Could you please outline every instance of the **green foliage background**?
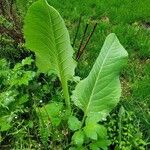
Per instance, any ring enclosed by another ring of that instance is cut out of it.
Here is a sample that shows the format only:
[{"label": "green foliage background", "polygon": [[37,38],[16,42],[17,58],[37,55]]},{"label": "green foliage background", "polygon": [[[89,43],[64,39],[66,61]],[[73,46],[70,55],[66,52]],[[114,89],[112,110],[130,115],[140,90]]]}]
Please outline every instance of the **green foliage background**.
[{"label": "green foliage background", "polygon": [[[123,147],[128,145],[138,149],[140,146],[144,149],[149,149],[149,145],[150,141],[149,137],[150,133],[150,91],[150,34],[150,13],[149,0],[94,0],[81,0],[83,1],[75,0],[48,0],[50,4],[56,8],[64,18],[70,33],[71,41],[73,41],[80,15],[82,15],[82,20],[81,25],[74,49],[77,51],[79,46],[80,41],[83,34],[86,23],[89,23],[88,35],[92,29],[94,23],[98,21],[98,25],[94,34],[90,42],[87,46],[85,53],[80,59],[76,74],[81,76],[83,79],[88,74],[97,56],[105,38],[110,32],[115,32],[121,42],[121,43],[129,53],[129,59],[128,66],[123,70],[121,78],[122,81],[123,93],[120,104],[125,108],[125,113],[123,119],[123,128],[125,128],[123,134],[129,138],[129,140],[123,139],[120,145],[118,143],[119,126],[116,117],[119,118],[119,109],[117,109],[108,117],[108,121],[105,125],[109,127],[109,136],[114,144],[115,145],[124,150]],[[0,51],[0,57],[9,60],[9,63],[4,60],[1,60],[0,65],[1,70],[0,71],[0,105],[1,113],[0,126],[2,131],[0,136],[1,146],[8,146],[8,144],[12,145],[14,149],[27,148],[33,147],[36,149],[41,148],[50,143],[47,143],[47,133],[40,120],[38,120],[36,115],[37,107],[47,103],[50,97],[54,97],[55,100],[63,98],[57,93],[61,93],[57,82],[54,82],[55,77],[51,76],[38,74],[34,62],[27,58],[25,63],[21,60],[30,54],[24,52],[24,43],[14,44],[14,39],[6,34],[1,34]],[[23,23],[23,19],[28,8],[33,1],[24,2],[26,1],[16,0],[17,13],[21,21],[20,27],[22,28]],[[8,28],[13,29],[13,21],[6,18],[6,16],[1,15],[0,22],[0,26],[4,25]],[[54,139],[61,143],[63,138],[65,138],[64,134],[60,134],[57,138],[58,130],[53,135]],[[35,106],[35,109],[31,110],[30,106]],[[51,148],[55,147],[56,143],[53,143]],[[53,86],[57,87],[57,90],[53,90]],[[133,139],[137,139],[135,143],[132,143]],[[47,123],[49,118],[44,118]],[[49,85],[52,80],[53,85]],[[59,130],[63,130],[61,126]],[[9,129],[10,132],[5,132]],[[6,4],[4,7],[8,8]],[[20,62],[17,65],[16,62]],[[17,97],[18,101],[15,101]],[[33,131],[37,131],[34,134]],[[65,133],[65,128],[63,128]],[[35,136],[37,140],[34,139]]]}]

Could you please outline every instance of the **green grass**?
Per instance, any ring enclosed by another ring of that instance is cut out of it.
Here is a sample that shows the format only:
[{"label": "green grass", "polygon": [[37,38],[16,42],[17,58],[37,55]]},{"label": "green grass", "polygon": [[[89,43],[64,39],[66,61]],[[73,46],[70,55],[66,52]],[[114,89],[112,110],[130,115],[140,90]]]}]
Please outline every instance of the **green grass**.
[{"label": "green grass", "polygon": [[99,0],[94,1],[90,0],[86,1],[85,0],[79,1],[72,1],[66,0],[68,1],[56,0],[58,1],[53,0],[49,0],[49,3],[57,9],[60,10],[59,11],[66,21],[66,23],[70,32],[72,42],[75,34],[77,23],[81,14],[82,14],[82,22],[80,31],[78,36],[78,40],[76,44],[75,50],[78,48],[80,39],[81,39],[86,23],[90,22],[91,29],[94,21],[98,21],[99,23],[95,33],[90,43],[87,48],[87,52],[89,52],[88,57],[90,61],[93,56],[93,52],[95,57],[98,53],[106,36],[111,32],[115,32],[119,38],[121,42],[128,51],[131,57],[142,59],[147,59],[150,55],[150,32],[149,28],[146,28],[145,25],[146,22],[150,22],[150,12],[149,14],[150,9],[148,5],[149,0],[120,0],[118,1],[114,0],[108,1],[110,0],[103,0],[99,1]]},{"label": "green grass", "polygon": [[87,17],[90,17],[98,19],[99,18],[102,16],[107,16],[109,17],[111,22],[116,23],[121,23],[119,22],[127,23],[131,23],[137,21],[149,21],[150,14],[148,13],[150,9],[148,5],[149,4],[149,0],[142,0],[144,1],[138,0],[110,0],[94,0],[96,1],[90,0],[81,0],[83,1],[74,0],[70,1],[70,0],[63,1],[59,0],[55,1],[56,0],[48,0],[50,3],[52,5],[59,10],[62,15],[64,15],[64,17],[69,18],[72,20],[74,20],[78,18],[81,13]]}]

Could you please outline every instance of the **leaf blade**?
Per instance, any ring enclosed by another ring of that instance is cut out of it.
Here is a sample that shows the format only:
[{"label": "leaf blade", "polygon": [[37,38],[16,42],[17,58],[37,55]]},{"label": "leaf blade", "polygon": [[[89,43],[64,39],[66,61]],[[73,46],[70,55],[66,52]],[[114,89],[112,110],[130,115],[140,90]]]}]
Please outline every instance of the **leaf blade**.
[{"label": "leaf blade", "polygon": [[[118,102],[121,94],[121,88],[119,78],[119,74],[122,67],[126,61],[126,59],[128,55],[126,51],[122,46],[114,33],[113,35],[113,33],[109,35],[108,36],[105,41],[101,51],[92,69],[87,78],[86,78],[79,83],[76,87],[74,92],[73,93],[72,100],[74,101],[75,105],[82,109],[85,115],[85,116],[92,117],[94,113],[94,116],[99,115],[101,119],[107,115]],[[98,118],[96,121],[99,122]]]},{"label": "leaf blade", "polygon": [[84,134],[82,130],[79,130],[75,132],[72,137],[72,142],[76,145],[80,145],[81,146],[84,142]]},{"label": "leaf blade", "polygon": [[79,119],[74,116],[70,116],[68,120],[68,124],[69,128],[73,131],[75,131],[79,129],[80,129],[81,125],[81,122],[78,120]]},{"label": "leaf blade", "polygon": [[26,41],[26,47],[35,52],[36,56],[36,63],[38,67],[41,72],[46,72],[50,70],[54,73],[58,75],[60,79],[65,78],[65,80],[67,80],[74,75],[74,70],[76,65],[75,62],[72,57],[74,52],[71,46],[70,41],[69,34],[64,22],[62,18],[58,12],[52,7],[48,4],[46,0],[39,0],[33,4],[32,5],[29,9],[27,14],[25,18],[24,33]]}]

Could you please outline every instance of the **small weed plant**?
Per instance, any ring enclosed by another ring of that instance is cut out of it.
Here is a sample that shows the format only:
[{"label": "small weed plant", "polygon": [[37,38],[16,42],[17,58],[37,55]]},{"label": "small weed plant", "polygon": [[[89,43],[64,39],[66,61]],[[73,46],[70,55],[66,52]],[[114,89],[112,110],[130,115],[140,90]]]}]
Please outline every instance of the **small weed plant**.
[{"label": "small weed plant", "polygon": [[39,72],[53,74],[57,76],[61,84],[64,102],[62,99],[58,100],[53,99],[45,105],[36,108],[37,115],[38,114],[41,138],[42,143],[48,148],[55,149],[65,149],[76,150],[89,149],[93,150],[100,149],[106,150],[110,142],[107,137],[107,131],[102,122],[117,104],[121,94],[121,88],[119,78],[119,73],[127,60],[128,54],[119,41],[114,33],[108,35],[99,54],[89,74],[85,79],[78,81],[74,89],[71,92],[70,86],[77,78],[75,75],[75,69],[77,64],[73,57],[74,52],[71,46],[70,41],[69,34],[65,25],[64,21],[58,12],[58,11],[48,4],[46,0],[38,0],[37,2],[33,3],[29,9],[25,18],[24,29],[24,35],[26,43],[25,42],[26,47],[35,53],[36,61],[36,65],[38,68]]}]

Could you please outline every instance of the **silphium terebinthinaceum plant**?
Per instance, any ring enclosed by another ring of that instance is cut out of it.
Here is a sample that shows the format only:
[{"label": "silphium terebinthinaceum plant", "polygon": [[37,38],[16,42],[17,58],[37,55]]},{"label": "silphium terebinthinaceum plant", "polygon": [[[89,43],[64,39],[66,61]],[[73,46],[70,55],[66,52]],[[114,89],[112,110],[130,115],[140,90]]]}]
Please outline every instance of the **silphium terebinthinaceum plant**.
[{"label": "silphium terebinthinaceum plant", "polygon": [[[126,62],[128,54],[126,50],[122,46],[114,33],[109,34],[106,39],[101,50],[99,55],[88,76],[84,79],[79,82],[72,93],[72,96],[69,95],[68,86],[68,81],[72,79],[75,75],[75,71],[76,63],[72,56],[74,52],[71,46],[70,41],[69,34],[64,22],[58,11],[48,4],[47,0],[38,0],[37,2],[33,3],[29,9],[25,18],[24,33],[25,38],[26,42],[26,47],[35,53],[36,59],[36,64],[40,72],[46,73],[50,71],[58,76],[62,86],[63,94],[65,101],[66,108],[70,113],[68,120],[68,126],[73,133],[71,145],[70,149],[82,149],[86,148],[93,149],[107,149],[108,142],[107,137],[107,133],[105,127],[98,123],[103,120],[117,104],[121,95],[121,88],[119,78],[119,74],[122,68]],[[76,112],[73,112],[72,108],[73,104],[83,111],[84,114],[82,120],[80,120],[75,116]]]}]

